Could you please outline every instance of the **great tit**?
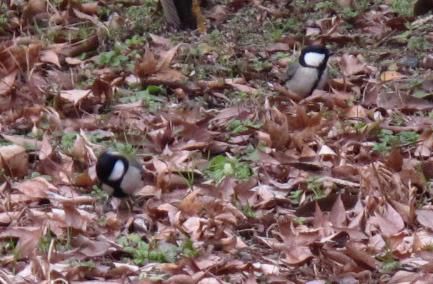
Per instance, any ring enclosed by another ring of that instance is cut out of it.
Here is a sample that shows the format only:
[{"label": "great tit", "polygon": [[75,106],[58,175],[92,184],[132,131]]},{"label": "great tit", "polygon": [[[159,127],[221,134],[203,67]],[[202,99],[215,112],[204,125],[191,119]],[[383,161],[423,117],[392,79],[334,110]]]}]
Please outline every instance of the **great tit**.
[{"label": "great tit", "polygon": [[299,63],[289,64],[285,78],[287,81],[285,84],[286,88],[291,91],[304,98],[312,94],[315,89],[322,89],[324,88],[328,78],[327,63],[329,56],[331,55],[329,51],[326,47],[313,45],[307,47],[302,50],[299,59]]},{"label": "great tit", "polygon": [[129,159],[118,153],[107,151],[105,151],[98,157],[96,165],[96,173],[104,191],[115,197],[122,198],[132,195],[139,190],[145,185],[143,179],[143,168],[135,159],[129,158]]}]

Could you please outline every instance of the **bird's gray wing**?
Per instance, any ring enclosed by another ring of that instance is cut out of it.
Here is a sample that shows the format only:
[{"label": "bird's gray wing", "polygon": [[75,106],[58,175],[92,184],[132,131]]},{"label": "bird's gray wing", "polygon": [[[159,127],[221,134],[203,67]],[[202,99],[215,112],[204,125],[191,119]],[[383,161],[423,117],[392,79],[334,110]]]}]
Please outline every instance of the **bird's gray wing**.
[{"label": "bird's gray wing", "polygon": [[293,78],[294,74],[295,75],[297,68],[298,70],[299,64],[300,63],[298,63],[293,62],[288,65],[287,70],[283,77],[284,81],[288,81]]},{"label": "bird's gray wing", "polygon": [[144,171],[143,169],[143,165],[137,161],[137,159],[133,157],[130,157],[128,160],[131,165],[137,168],[142,172]]},{"label": "bird's gray wing", "polygon": [[134,158],[130,158],[129,161],[129,162],[140,170],[141,178],[145,185],[150,185],[154,184],[154,174],[145,168],[143,164],[137,161],[138,160]]}]

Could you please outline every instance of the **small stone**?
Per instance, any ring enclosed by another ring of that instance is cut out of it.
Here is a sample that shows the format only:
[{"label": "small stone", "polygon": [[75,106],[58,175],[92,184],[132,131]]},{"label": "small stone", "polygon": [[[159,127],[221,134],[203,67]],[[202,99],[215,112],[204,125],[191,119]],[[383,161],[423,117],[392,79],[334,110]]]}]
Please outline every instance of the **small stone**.
[{"label": "small stone", "polygon": [[399,61],[399,65],[403,67],[414,69],[415,68],[418,66],[419,62],[418,58],[415,56],[405,56]]}]

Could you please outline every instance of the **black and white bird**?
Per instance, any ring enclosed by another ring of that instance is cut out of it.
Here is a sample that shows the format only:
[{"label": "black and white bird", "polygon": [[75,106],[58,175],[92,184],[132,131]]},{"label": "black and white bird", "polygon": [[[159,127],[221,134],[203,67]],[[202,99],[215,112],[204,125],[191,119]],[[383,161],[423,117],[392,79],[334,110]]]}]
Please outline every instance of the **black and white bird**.
[{"label": "black and white bird", "polygon": [[145,185],[143,179],[143,168],[135,159],[129,158],[129,159],[118,153],[106,151],[99,156],[96,165],[96,173],[101,185],[102,189],[114,197],[122,198],[133,195]]},{"label": "black and white bird", "polygon": [[285,77],[286,81],[285,85],[287,89],[295,93],[301,97],[304,98],[312,94],[315,89],[322,89],[325,87],[328,77],[327,63],[330,55],[331,55],[329,51],[326,47],[313,45],[307,47],[302,50],[299,58],[299,62],[288,65],[287,73]]}]

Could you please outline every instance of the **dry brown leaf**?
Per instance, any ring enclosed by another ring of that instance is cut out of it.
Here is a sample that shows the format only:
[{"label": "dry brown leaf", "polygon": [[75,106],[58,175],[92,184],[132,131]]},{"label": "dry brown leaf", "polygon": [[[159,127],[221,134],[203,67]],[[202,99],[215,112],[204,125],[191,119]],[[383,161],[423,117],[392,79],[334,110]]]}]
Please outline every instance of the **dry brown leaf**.
[{"label": "dry brown leaf", "polygon": [[420,137],[421,143],[419,143],[415,151],[415,156],[418,157],[427,158],[431,156],[431,150],[433,147],[433,131],[425,131]]},{"label": "dry brown leaf", "polygon": [[269,115],[266,119],[264,126],[265,131],[269,134],[271,138],[272,146],[278,149],[282,149],[282,148],[286,147],[290,139],[288,124],[287,117],[276,108],[271,108]]},{"label": "dry brown leaf", "polygon": [[41,177],[37,177],[32,179],[23,181],[24,182],[17,183],[12,186],[27,196],[36,199],[46,198],[48,197],[50,192],[54,192],[57,191],[57,188],[45,179]]},{"label": "dry brown leaf", "polygon": [[89,220],[80,214],[80,212],[75,208],[76,204],[68,203],[70,202],[65,202],[64,204],[63,202],[63,207],[65,215],[65,221],[66,225],[75,229],[80,230],[84,232],[87,230],[87,224]]},{"label": "dry brown leaf", "polygon": [[149,35],[152,40],[152,42],[158,45],[165,47],[170,47],[172,43],[171,44],[171,40],[155,34],[149,33]]},{"label": "dry brown leaf", "polygon": [[346,117],[349,118],[366,118],[368,114],[366,109],[359,105],[356,105],[352,107],[346,112]]},{"label": "dry brown leaf", "polygon": [[193,284],[197,283],[191,276],[183,274],[179,274],[172,276],[169,278],[167,280],[168,283],[179,284]]},{"label": "dry brown leaf", "polygon": [[29,0],[29,1],[23,10],[23,15],[26,20],[30,22],[32,17],[33,18],[36,15],[45,11],[46,9],[46,1],[44,0]]},{"label": "dry brown leaf", "polygon": [[6,76],[1,79],[0,82],[0,96],[5,96],[9,94],[13,87],[15,83],[16,77],[18,73],[17,71],[13,71]]},{"label": "dry brown leaf", "polygon": [[290,45],[286,43],[277,42],[267,46],[266,50],[270,52],[285,51],[290,51],[291,49]]},{"label": "dry brown leaf", "polygon": [[42,51],[40,55],[40,60],[43,62],[50,63],[55,65],[60,68],[61,67],[59,58],[56,52],[52,50],[44,50],[46,51]]},{"label": "dry brown leaf", "polygon": [[79,55],[85,52],[93,51],[97,48],[99,44],[99,40],[97,35],[93,35],[81,41],[71,44],[68,46],[62,49],[59,53],[64,55],[68,57],[74,57]]},{"label": "dry brown leaf", "polygon": [[367,67],[366,63],[362,62],[356,57],[354,55],[348,54],[343,54],[340,64],[342,70],[345,75],[346,76],[357,75],[355,74],[365,73],[366,67]]},{"label": "dry brown leaf", "polygon": [[242,92],[253,95],[258,93],[258,90],[255,88],[243,84],[229,83],[226,82],[226,84],[231,86],[241,92]]},{"label": "dry brown leaf", "polygon": [[416,217],[418,222],[423,226],[431,230],[433,230],[433,210],[427,209],[417,209],[416,212]]},{"label": "dry brown leaf", "polygon": [[206,256],[201,256],[195,259],[194,262],[200,270],[206,270],[214,266],[222,264],[222,263],[224,260],[220,257],[216,255],[204,255]]},{"label": "dry brown leaf", "polygon": [[337,156],[337,155],[330,147],[326,145],[322,145],[319,151],[318,155],[321,156]]},{"label": "dry brown leaf", "polygon": [[33,256],[38,246],[40,238],[42,237],[42,231],[40,227],[34,227],[28,226],[26,227],[12,227],[0,233],[0,239],[9,238],[19,238],[18,242],[16,246],[16,254],[19,259]]},{"label": "dry brown leaf", "polygon": [[402,74],[398,72],[394,71],[385,71],[380,74],[380,77],[381,81],[385,82],[397,80],[404,78],[406,77]]},{"label": "dry brown leaf", "polygon": [[88,238],[82,235],[78,235],[74,240],[74,244],[78,247],[80,248],[79,252],[88,257],[98,257],[103,256],[107,254],[109,249],[111,246],[108,242],[104,241],[95,241]]},{"label": "dry brown leaf", "polygon": [[85,139],[84,139],[82,135],[78,135],[75,140],[70,152],[71,157],[83,163],[88,165],[91,154],[89,154],[89,149]]},{"label": "dry brown leaf", "polygon": [[400,148],[396,148],[392,149],[388,156],[386,160],[386,165],[395,171],[398,172],[402,170],[403,162],[403,156],[402,156]]},{"label": "dry brown leaf", "polygon": [[371,218],[371,221],[377,225],[378,225],[383,235],[388,237],[398,233],[404,228],[404,222],[402,218],[398,212],[390,205],[386,202],[386,206],[383,208],[384,210],[383,214],[380,214],[376,213],[374,217]]},{"label": "dry brown leaf", "polygon": [[290,247],[286,248],[285,253],[285,257],[281,259],[281,260],[290,265],[299,265],[301,264],[312,257],[313,257],[313,255],[311,251],[308,247],[304,246],[293,246],[295,247]]},{"label": "dry brown leaf", "polygon": [[51,147],[50,140],[50,136],[49,138],[48,134],[44,134],[42,141],[41,150],[40,148],[39,155],[39,159],[42,160],[43,160],[49,157],[53,152],[52,145]]},{"label": "dry brown leaf", "polygon": [[197,191],[193,191],[190,193],[184,198],[183,198],[178,207],[180,210],[189,215],[193,215],[198,213],[203,209],[204,209],[206,204],[204,204],[199,195],[200,191],[196,190]]},{"label": "dry brown leaf", "polygon": [[91,95],[91,90],[81,90],[75,89],[73,90],[62,90],[60,93],[60,97],[63,99],[76,105],[82,101],[85,98]]},{"label": "dry brown leaf", "polygon": [[177,44],[176,46],[167,51],[163,54],[162,54],[160,59],[155,70],[160,71],[171,68],[170,67],[170,65],[178,49],[181,45],[182,44]]},{"label": "dry brown leaf", "polygon": [[13,211],[7,211],[9,212],[4,212],[0,213],[0,224],[5,225],[9,225],[11,222],[16,221],[17,221],[17,218],[22,214],[21,212]]},{"label": "dry brown leaf", "polygon": [[21,146],[17,145],[9,145],[5,146],[0,146],[0,171],[1,171],[12,177],[23,177],[27,175],[28,167],[28,155],[25,148]]},{"label": "dry brown leaf", "polygon": [[159,73],[154,74],[148,78],[148,82],[155,82],[156,84],[171,85],[175,86],[175,84],[181,84],[185,82],[187,78],[187,77],[180,72],[176,70],[172,69],[164,69],[158,72]]},{"label": "dry brown leaf", "polygon": [[98,5],[100,5],[96,2],[90,2],[86,3],[81,3],[81,5],[80,9],[83,13],[90,14],[97,14],[99,6],[98,8]]},{"label": "dry brown leaf", "polygon": [[330,212],[329,220],[330,220],[334,227],[336,227],[341,228],[346,222],[346,213],[344,205],[341,199],[341,196],[339,195]]},{"label": "dry brown leaf", "polygon": [[84,62],[81,59],[72,57],[66,57],[65,60],[65,62],[69,65],[73,66],[82,64]]},{"label": "dry brown leaf", "polygon": [[348,242],[346,245],[347,254],[356,261],[361,262],[361,263],[366,265],[375,270],[378,266],[378,264],[374,257],[373,257],[363,250],[362,250],[360,246],[353,242]]},{"label": "dry brown leaf", "polygon": [[155,73],[158,71],[157,65],[158,63],[152,51],[147,47],[145,51],[145,53],[142,59],[137,63],[135,67],[135,71],[138,76],[138,77],[143,78]]}]

